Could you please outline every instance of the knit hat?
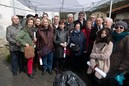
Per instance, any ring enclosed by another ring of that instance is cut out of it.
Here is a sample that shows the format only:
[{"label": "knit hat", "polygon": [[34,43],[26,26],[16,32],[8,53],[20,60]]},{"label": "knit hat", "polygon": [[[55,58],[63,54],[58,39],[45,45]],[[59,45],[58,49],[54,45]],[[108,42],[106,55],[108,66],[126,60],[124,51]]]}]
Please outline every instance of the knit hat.
[{"label": "knit hat", "polygon": [[115,27],[122,26],[125,28],[123,29],[128,29],[128,26],[126,22],[122,21],[118,21],[115,25]]}]

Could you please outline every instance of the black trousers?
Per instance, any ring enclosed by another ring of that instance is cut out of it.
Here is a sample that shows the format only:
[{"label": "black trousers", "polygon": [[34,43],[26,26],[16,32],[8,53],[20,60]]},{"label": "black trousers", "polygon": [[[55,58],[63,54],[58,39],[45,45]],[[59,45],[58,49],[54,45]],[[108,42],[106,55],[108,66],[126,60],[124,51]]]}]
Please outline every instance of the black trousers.
[{"label": "black trousers", "polygon": [[65,71],[65,58],[56,58],[56,66],[57,70],[63,71],[64,69]]},{"label": "black trousers", "polygon": [[24,54],[22,52],[18,51],[10,51],[11,59],[11,60],[12,73],[17,73],[18,71],[22,72],[20,71],[24,71]]}]

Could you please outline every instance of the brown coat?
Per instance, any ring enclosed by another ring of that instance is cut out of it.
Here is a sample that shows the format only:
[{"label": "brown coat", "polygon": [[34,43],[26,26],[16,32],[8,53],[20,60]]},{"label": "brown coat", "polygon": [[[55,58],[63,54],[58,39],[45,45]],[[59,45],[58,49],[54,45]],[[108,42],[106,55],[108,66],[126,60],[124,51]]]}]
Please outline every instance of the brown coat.
[{"label": "brown coat", "polygon": [[[49,25],[48,29],[44,29],[44,27],[39,28],[37,32],[37,41],[36,45],[37,43],[37,48],[39,52],[39,53],[42,57],[44,54],[43,50],[44,52],[44,48],[46,48],[48,52],[52,52],[54,49],[54,44],[53,46],[54,40],[54,35],[53,30]],[[46,53],[47,53],[47,52],[46,51]]]},{"label": "brown coat", "polygon": [[129,71],[129,35],[126,36],[118,42],[116,47],[115,52],[114,50],[111,56],[111,65],[109,73],[110,76],[114,76],[118,71],[120,67],[121,69],[122,67],[123,71]]}]

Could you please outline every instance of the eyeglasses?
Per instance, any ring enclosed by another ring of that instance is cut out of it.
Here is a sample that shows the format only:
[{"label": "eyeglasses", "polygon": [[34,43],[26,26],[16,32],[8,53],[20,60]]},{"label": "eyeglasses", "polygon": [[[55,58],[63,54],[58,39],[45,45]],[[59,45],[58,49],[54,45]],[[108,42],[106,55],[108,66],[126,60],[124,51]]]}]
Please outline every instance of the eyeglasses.
[{"label": "eyeglasses", "polygon": [[121,26],[119,27],[115,27],[115,29],[121,28],[119,29],[123,29],[125,28]]}]

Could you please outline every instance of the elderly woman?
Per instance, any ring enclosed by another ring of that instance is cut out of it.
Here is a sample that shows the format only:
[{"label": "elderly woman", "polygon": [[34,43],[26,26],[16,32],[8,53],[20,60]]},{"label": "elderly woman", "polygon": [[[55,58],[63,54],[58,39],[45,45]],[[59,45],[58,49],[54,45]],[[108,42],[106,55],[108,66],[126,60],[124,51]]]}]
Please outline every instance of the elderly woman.
[{"label": "elderly woman", "polygon": [[112,35],[114,42],[113,52],[110,58],[111,58],[110,69],[108,75],[110,77],[107,77],[108,82],[105,84],[108,86],[119,86],[118,83],[117,79],[116,81],[114,77],[118,74],[124,73],[125,75],[125,80],[123,86],[127,86],[127,82],[129,85],[129,77],[128,79],[129,73],[128,74],[129,70],[129,32],[127,32],[127,30],[128,26],[126,22],[122,21],[118,21],[115,25],[115,30],[112,34]]},{"label": "elderly woman", "polygon": [[83,33],[80,29],[80,23],[76,23],[74,26],[74,30],[72,32],[71,30],[70,37],[70,48],[71,52],[72,60],[73,67],[75,67],[74,70],[77,71],[82,71],[81,67],[82,69],[84,65],[83,62],[83,53],[86,52],[86,42],[85,44],[86,40]]},{"label": "elderly woman", "polygon": [[[30,17],[30,18],[27,19],[26,24],[23,30],[19,32],[16,39],[18,43],[19,42],[21,45],[20,44],[21,48],[21,51],[24,52],[24,47],[33,46],[34,42],[35,41],[37,40],[35,39],[34,38],[33,34],[34,28],[34,19]],[[28,59],[27,60],[27,71],[29,78],[33,78],[33,71],[32,73],[33,69],[33,57],[32,57]]]}]

